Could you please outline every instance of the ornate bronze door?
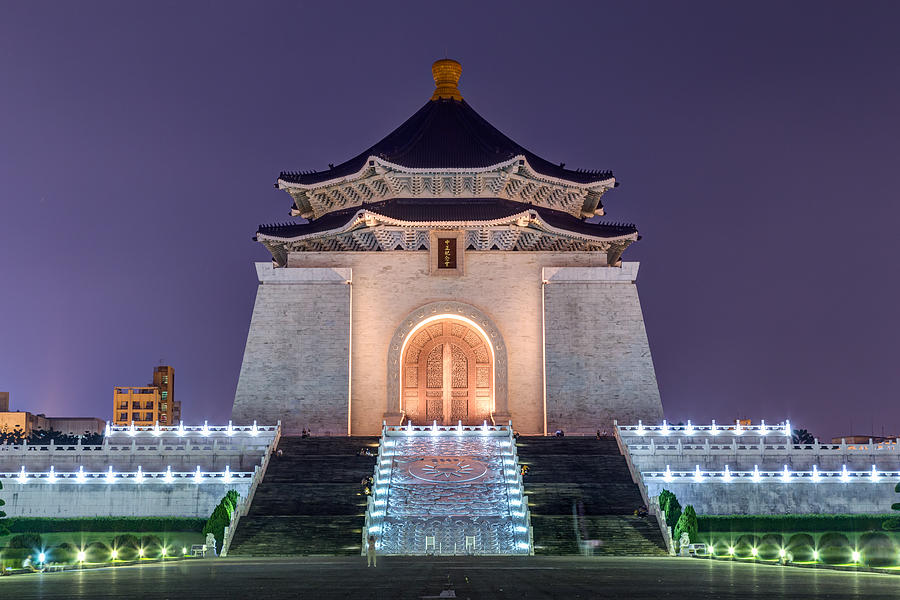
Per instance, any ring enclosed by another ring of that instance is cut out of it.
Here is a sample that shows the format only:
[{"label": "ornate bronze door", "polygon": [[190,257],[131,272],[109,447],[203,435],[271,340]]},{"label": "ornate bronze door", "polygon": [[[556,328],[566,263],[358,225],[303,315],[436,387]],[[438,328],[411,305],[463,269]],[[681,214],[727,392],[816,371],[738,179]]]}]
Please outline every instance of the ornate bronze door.
[{"label": "ornate bronze door", "polygon": [[418,332],[408,342],[403,361],[403,405],[407,416],[415,422],[424,424],[436,421],[442,424],[454,424],[460,421],[469,424],[479,423],[489,418],[492,407],[492,373],[491,356],[485,339],[466,323],[450,320],[430,324]]}]

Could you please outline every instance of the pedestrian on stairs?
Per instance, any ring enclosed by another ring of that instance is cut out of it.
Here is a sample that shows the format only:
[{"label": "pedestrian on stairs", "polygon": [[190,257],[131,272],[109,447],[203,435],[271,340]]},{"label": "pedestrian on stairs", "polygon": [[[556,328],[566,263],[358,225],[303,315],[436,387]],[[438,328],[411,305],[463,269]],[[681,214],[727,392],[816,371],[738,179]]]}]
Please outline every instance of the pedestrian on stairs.
[{"label": "pedestrian on stairs", "polygon": [[376,545],[374,536],[370,535],[368,538],[367,547],[367,560],[368,562],[367,567],[376,567]]}]

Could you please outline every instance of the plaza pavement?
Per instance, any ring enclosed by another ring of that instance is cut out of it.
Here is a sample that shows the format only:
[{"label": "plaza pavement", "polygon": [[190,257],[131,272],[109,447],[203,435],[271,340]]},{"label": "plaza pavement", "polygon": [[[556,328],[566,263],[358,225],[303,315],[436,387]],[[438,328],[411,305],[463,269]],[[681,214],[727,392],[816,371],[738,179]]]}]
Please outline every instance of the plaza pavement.
[{"label": "plaza pavement", "polygon": [[765,598],[769,599],[854,598],[879,599],[900,597],[900,577],[881,574],[844,572],[678,558],[604,558],[576,557],[444,558],[380,557],[378,568],[367,568],[363,557],[308,557],[286,559],[238,559],[194,560],[69,572],[23,575],[0,578],[0,598],[22,600],[31,598],[96,600],[108,598],[201,599],[247,598],[257,600],[346,598],[387,600],[433,598],[452,589],[455,598],[472,599],[605,598],[628,599]]}]

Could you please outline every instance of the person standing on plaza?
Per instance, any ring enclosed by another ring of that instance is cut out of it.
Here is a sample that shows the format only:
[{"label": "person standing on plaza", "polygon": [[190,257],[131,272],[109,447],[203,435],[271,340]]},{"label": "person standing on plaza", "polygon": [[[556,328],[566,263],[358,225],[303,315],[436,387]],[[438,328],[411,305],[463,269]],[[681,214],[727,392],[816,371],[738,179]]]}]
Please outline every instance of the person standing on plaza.
[{"label": "person standing on plaza", "polygon": [[368,538],[367,547],[367,567],[376,567],[376,544],[374,536],[370,535]]}]

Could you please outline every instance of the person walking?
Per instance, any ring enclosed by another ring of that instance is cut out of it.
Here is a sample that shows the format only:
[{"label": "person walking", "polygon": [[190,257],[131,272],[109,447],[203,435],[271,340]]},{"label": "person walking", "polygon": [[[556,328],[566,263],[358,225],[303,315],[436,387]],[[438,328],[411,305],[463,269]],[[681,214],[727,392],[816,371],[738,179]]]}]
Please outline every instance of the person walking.
[{"label": "person walking", "polygon": [[367,547],[367,567],[376,567],[376,545],[374,536],[370,535],[368,538]]}]

